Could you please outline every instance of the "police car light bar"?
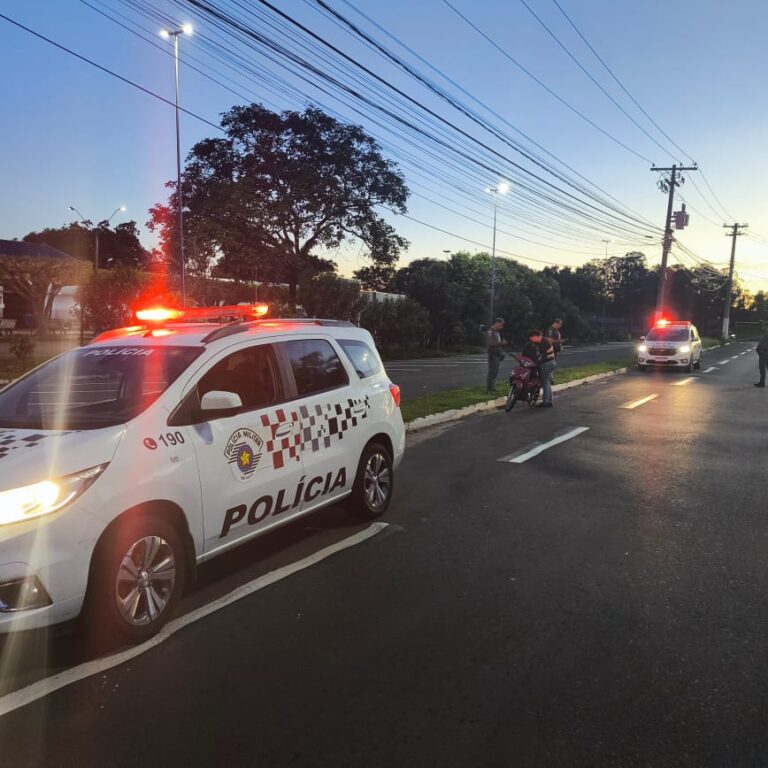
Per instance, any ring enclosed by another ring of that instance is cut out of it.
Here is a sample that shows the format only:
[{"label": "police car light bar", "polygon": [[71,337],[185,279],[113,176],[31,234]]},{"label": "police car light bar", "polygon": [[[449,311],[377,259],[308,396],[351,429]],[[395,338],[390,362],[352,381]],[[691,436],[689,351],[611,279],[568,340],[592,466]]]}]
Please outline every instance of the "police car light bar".
[{"label": "police car light bar", "polygon": [[147,323],[160,324],[171,321],[194,320],[213,320],[227,318],[258,319],[266,316],[269,311],[269,304],[255,304],[253,305],[234,305],[211,307],[197,307],[177,309],[159,307],[140,309],[135,312],[136,318],[140,321]]}]

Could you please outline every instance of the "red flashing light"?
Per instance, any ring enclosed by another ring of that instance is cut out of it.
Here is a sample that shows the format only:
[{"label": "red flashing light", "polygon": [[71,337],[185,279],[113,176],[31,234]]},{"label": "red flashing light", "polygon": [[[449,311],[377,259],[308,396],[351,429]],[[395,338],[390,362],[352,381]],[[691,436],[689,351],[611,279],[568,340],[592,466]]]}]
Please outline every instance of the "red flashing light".
[{"label": "red flashing light", "polygon": [[210,307],[198,307],[178,309],[159,307],[140,309],[135,312],[137,319],[146,323],[159,324],[177,320],[212,320],[230,318],[257,319],[265,317],[269,312],[269,304],[256,304],[252,305],[234,305]]},{"label": "red flashing light", "polygon": [[665,327],[669,325],[670,325],[671,320],[665,318],[661,318],[657,321],[656,326],[659,327]]},{"label": "red flashing light", "polygon": [[180,318],[184,314],[182,311],[168,308],[146,308],[148,309],[137,310],[135,314],[137,319],[145,322],[154,323],[161,323]]},{"label": "red flashing light", "polygon": [[400,407],[401,399],[400,387],[396,384],[390,383],[389,388],[392,397],[397,407]]}]

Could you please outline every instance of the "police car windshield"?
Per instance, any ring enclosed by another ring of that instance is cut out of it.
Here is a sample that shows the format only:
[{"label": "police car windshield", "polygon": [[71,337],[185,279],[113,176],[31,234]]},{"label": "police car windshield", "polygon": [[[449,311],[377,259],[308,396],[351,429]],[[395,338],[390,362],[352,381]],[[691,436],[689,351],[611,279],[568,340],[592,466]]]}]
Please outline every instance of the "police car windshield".
[{"label": "police car windshield", "polygon": [[663,328],[655,328],[650,330],[646,338],[647,341],[655,341],[676,342],[689,340],[689,331],[687,327],[667,327]]},{"label": "police car windshield", "polygon": [[181,373],[201,353],[202,348],[184,347],[114,346],[80,348],[61,355],[0,392],[0,427],[39,429],[95,429],[127,422],[148,407]]}]

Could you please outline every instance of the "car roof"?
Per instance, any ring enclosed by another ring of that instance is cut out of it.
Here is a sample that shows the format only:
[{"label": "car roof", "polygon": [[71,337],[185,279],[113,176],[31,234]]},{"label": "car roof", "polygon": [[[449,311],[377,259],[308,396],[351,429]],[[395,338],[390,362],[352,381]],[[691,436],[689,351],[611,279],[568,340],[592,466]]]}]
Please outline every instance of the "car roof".
[{"label": "car roof", "polygon": [[129,326],[108,331],[95,338],[89,345],[94,347],[113,346],[175,346],[204,347],[222,339],[229,338],[235,341],[251,339],[262,336],[301,336],[316,335],[320,332],[335,336],[359,338],[368,337],[368,332],[344,321],[316,319],[276,319],[240,322],[224,324],[207,322],[185,323],[168,323],[153,329],[146,326]]}]

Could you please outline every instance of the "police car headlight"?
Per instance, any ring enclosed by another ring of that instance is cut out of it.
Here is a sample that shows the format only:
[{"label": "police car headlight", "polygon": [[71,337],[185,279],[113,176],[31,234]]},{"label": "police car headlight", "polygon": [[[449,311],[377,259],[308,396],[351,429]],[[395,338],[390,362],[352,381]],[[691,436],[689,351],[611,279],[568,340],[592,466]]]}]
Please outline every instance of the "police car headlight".
[{"label": "police car headlight", "polygon": [[107,467],[106,463],[54,480],[46,480],[33,484],[0,492],[0,525],[7,525],[31,519],[58,511],[70,503],[84,492]]},{"label": "police car headlight", "polygon": [[638,347],[638,351],[642,353],[644,353],[648,351],[647,345],[643,344]]},{"label": "police car headlight", "polygon": [[690,346],[686,345],[685,345],[681,347],[680,347],[678,351],[683,354],[690,352]]}]

